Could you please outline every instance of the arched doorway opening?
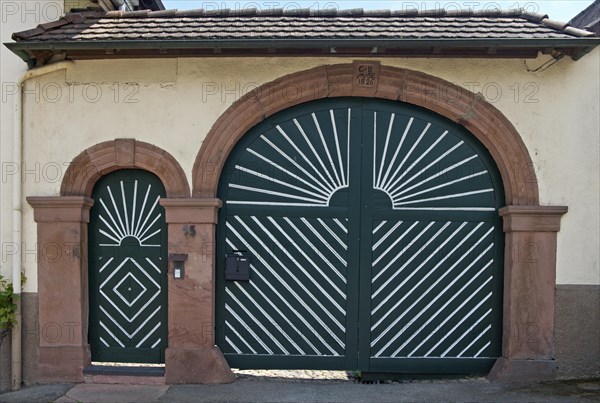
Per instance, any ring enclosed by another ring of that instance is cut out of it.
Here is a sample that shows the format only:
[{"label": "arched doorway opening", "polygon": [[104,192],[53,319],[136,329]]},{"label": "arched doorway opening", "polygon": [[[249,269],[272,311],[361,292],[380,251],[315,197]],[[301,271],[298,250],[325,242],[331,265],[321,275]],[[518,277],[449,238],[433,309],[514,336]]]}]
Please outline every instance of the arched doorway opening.
[{"label": "arched doorway opening", "polygon": [[249,281],[228,278],[226,259],[218,259],[216,280],[217,342],[231,366],[243,368],[302,368],[357,369],[368,372],[488,373],[501,353],[503,258],[502,221],[497,211],[505,205],[501,177],[491,156],[478,140],[462,127],[430,111],[404,103],[362,98],[332,98],[303,104],[271,116],[248,132],[236,145],[225,164],[217,196],[223,201],[217,233],[217,256],[240,254],[251,260]]}]

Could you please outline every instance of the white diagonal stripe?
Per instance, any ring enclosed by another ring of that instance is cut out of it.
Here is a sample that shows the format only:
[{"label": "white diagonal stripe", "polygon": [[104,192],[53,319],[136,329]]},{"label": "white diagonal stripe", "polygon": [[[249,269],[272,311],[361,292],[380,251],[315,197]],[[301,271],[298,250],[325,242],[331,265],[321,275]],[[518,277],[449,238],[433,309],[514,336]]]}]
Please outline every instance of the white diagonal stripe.
[{"label": "white diagonal stripe", "polygon": [[[391,292],[380,303],[375,308],[372,313],[377,312],[383,305],[387,303],[390,298],[409,280],[424,266],[438,253],[441,248],[442,248],[467,224],[463,223],[457,230],[448,237],[446,237],[446,240],[431,253],[427,256],[415,270],[410,274]],[[435,234],[431,240],[432,241],[440,235],[444,230],[450,226],[450,222],[447,222]],[[412,256],[406,263],[407,264],[402,265],[398,271],[402,271],[412,260]],[[426,243],[417,253],[418,254],[427,247],[430,243]],[[383,287],[388,286],[385,284],[372,296],[375,297]],[[396,273],[391,276],[394,278]]]},{"label": "white diagonal stripe", "polygon": [[[305,326],[313,332],[330,350],[333,354],[337,354],[330,346],[325,343],[321,337],[293,306],[289,303],[269,281],[261,274],[259,269],[255,265],[251,264],[250,266],[254,274],[258,275],[261,281],[287,306]],[[278,309],[276,304],[272,303],[260,289],[256,284],[256,282],[250,282],[253,286],[269,303],[290,325],[314,351],[318,355],[322,355],[318,349],[311,343],[301,331],[297,329],[289,319]],[[234,250],[240,250],[228,239],[226,239],[227,244]],[[259,260],[267,266],[265,262],[259,256]],[[270,266],[266,268],[270,271]]]},{"label": "white diagonal stripe", "polygon": [[[491,260],[481,269],[457,292],[439,309],[430,317],[423,327],[427,326],[432,321],[455,299],[473,282],[492,264],[493,260]],[[447,286],[423,309],[419,313],[415,318],[418,318],[442,296],[455,284],[457,280],[461,278],[477,261],[474,261],[456,278]],[[480,288],[461,305],[459,309],[467,303],[472,297],[475,294],[488,282],[485,282]],[[421,345],[419,345],[413,352],[417,350]],[[427,339],[432,336],[430,335]]]},{"label": "white diagonal stripe", "polygon": [[388,222],[386,221],[382,221],[373,231],[373,235],[374,235]]},{"label": "white diagonal stripe", "polygon": [[158,291],[136,312],[136,314],[131,318],[129,318],[106,294],[102,289],[100,289],[100,293],[105,297],[106,301],[110,303],[128,322],[132,323],[152,302],[155,299],[160,295],[160,287]]},{"label": "white diagonal stripe", "polygon": [[[348,233],[348,229],[336,218],[333,220],[346,234]],[[346,220],[347,222],[347,219]]]},{"label": "white diagonal stripe", "polygon": [[[322,144],[327,156],[336,179],[337,187],[342,186],[342,182],[341,182],[334,163],[330,152],[325,140],[324,136],[317,118],[315,113],[312,113],[313,120],[315,124],[316,128],[321,140]],[[327,169],[326,171],[327,175],[331,178],[333,183],[333,179]]]},{"label": "white diagonal stripe", "polygon": [[256,350],[246,341],[246,339],[241,337],[241,336],[235,328],[227,321],[225,321],[226,326],[230,328],[234,333],[249,349],[253,354],[257,354]]},{"label": "white diagonal stripe", "polygon": [[[406,176],[420,161],[428,155],[431,151],[448,133],[448,131],[445,131],[433,144],[414,161],[409,167],[405,169],[399,177],[399,181],[400,180]],[[392,190],[391,188],[392,187],[388,188],[391,194]]]},{"label": "white diagonal stripe", "polygon": [[469,349],[485,334],[490,330],[491,330],[492,325],[488,325],[476,338],[472,340],[470,344],[465,347],[457,356],[459,358]]},{"label": "white diagonal stripe", "polygon": [[[440,292],[416,315],[411,318],[413,321],[419,318],[460,279],[470,270],[489,249],[489,247],[472,262]],[[481,269],[453,296],[437,311],[433,315],[426,323],[423,327],[430,323],[433,319],[465,289],[477,278],[492,264],[492,260]],[[405,310],[395,319],[393,323],[388,326],[385,331],[381,333],[379,337],[372,342],[373,346],[408,313],[423,298],[418,298],[409,308]],[[457,261],[432,285],[420,296],[424,298],[446,275],[450,274],[455,267],[469,254],[467,253]],[[395,338],[391,340],[378,352],[378,356],[404,332],[403,328]],[[387,317],[409,294],[407,294],[391,309],[386,314]]]},{"label": "white diagonal stripe", "polygon": [[103,283],[99,286],[99,290],[103,290],[102,289],[106,284],[130,259],[129,257],[126,257],[111,273]]},{"label": "white diagonal stripe", "polygon": [[[141,234],[137,235],[138,239],[140,239],[145,236],[145,235],[152,227],[162,216],[162,215],[160,212],[146,228]],[[142,240],[140,240],[140,244],[141,243],[157,233],[161,231],[159,230],[158,230],[150,236],[145,238]]]},{"label": "white diagonal stripe", "polygon": [[[226,291],[229,296],[248,317],[274,342],[285,355],[289,355],[289,353],[279,341],[272,333],[267,330],[260,320],[259,320],[247,309],[245,305],[241,303],[232,291],[228,288],[226,288]],[[260,306],[254,305],[266,317],[268,316],[264,310],[260,309]],[[272,351],[269,353],[274,354]]]},{"label": "white diagonal stripe", "polygon": [[[410,227],[399,237],[382,253],[373,261],[372,266],[373,267],[374,267],[378,264],[380,260],[386,256],[393,248],[397,246],[398,243],[402,241],[402,240],[413,228],[419,224],[418,220]],[[379,276],[375,276],[372,281],[374,282],[378,277]]]},{"label": "white diagonal stripe", "polygon": [[[113,288],[113,292],[118,295],[128,307],[130,307],[138,301],[147,290],[147,288],[130,272],[120,280]],[[134,300],[130,302],[118,291],[118,289],[124,281],[131,277],[133,280],[137,282],[140,287],[142,288],[142,292],[140,292]]]},{"label": "white diagonal stripe", "polygon": [[[306,218],[302,217],[301,219],[302,221],[330,252],[346,267],[347,263],[345,259],[341,256],[335,250],[322,236],[313,226],[314,225],[310,224]],[[338,273],[341,279],[345,280],[343,276]],[[338,241],[340,241],[339,239],[338,237]]]},{"label": "white diagonal stripe", "polygon": [[400,206],[410,204],[426,202],[430,201],[445,200],[454,198],[458,198],[477,194],[493,192],[494,191],[493,187],[488,189],[485,189],[474,191],[467,192],[448,195],[424,199],[407,201],[403,202],[394,202],[394,206]]},{"label": "white diagonal stripe", "polygon": [[[435,236],[431,238],[426,244],[410,257],[408,261],[392,274],[385,283],[382,284],[378,290],[373,293],[372,298],[374,298],[398,275],[402,272],[402,270],[412,262],[412,260],[416,259],[419,255],[439,234],[439,231]],[[435,222],[431,222],[417,236],[410,245],[407,246],[396,256],[378,273],[378,277],[380,276],[400,258],[417,240],[421,238],[425,232],[435,224]],[[378,308],[372,312],[374,313]]]},{"label": "white diagonal stripe", "polygon": [[100,326],[122,347],[125,347],[125,345],[114,335],[102,321],[100,321]]},{"label": "white diagonal stripe", "polygon": [[[143,236],[152,225],[148,226],[144,231],[144,228],[149,219],[157,205],[158,205],[160,198],[158,195],[145,218],[145,219],[138,230],[135,235],[137,237]],[[153,224],[156,220],[156,217],[153,222]],[[142,232],[142,235],[140,235],[140,232]],[[160,217],[160,213],[159,216],[157,217]]]},{"label": "white diagonal stripe", "polygon": [[321,174],[292,140],[291,141],[284,131],[282,134],[304,159],[308,164],[317,174],[323,182],[321,182],[301,166],[295,160],[291,158],[272,143],[267,141],[266,137],[260,137],[265,141],[273,147],[274,147],[276,151],[315,183],[321,187],[318,188],[295,174],[289,171],[273,161],[259,153],[249,148],[247,149],[249,153],[272,165],[274,167],[284,172],[293,178],[298,180],[310,186],[314,189],[319,189],[324,190],[328,194],[334,189],[326,186],[327,181],[325,179]]},{"label": "white diagonal stripe", "polygon": [[[279,248],[298,268],[329,301],[343,314],[345,314],[344,310],[327,291],[324,290],[321,286],[306,270],[277,240],[274,236],[256,217],[251,217],[261,229]],[[325,274],[320,269],[315,263],[310,260],[303,250],[296,245],[285,231],[269,216],[269,221],[289,240],[304,257],[325,279],[329,281],[333,288],[343,297],[346,297]],[[335,318],[307,288],[302,285],[302,287],[305,291],[336,324],[343,330],[342,326]],[[248,228],[242,220],[238,217],[235,217],[244,227],[248,232]]]},{"label": "white diagonal stripe", "polygon": [[139,348],[154,332],[160,327],[161,323],[162,322],[158,322],[152,330],[148,333],[146,335],[136,346],[136,348]]},{"label": "white diagonal stripe", "polygon": [[152,262],[150,258],[145,258],[146,261],[159,273],[161,273],[161,270]]},{"label": "white diagonal stripe", "polygon": [[[342,297],[345,298],[345,293],[340,290],[332,281],[320,268],[316,263],[311,260],[308,256],[287,234],[270,216],[269,219],[277,228],[294,246],[305,258]],[[337,269],[308,239],[289,218],[283,218],[309,246],[313,252],[315,252],[344,283],[347,282],[345,278]],[[340,261],[346,266],[345,260],[339,257]]]},{"label": "white diagonal stripe", "polygon": [[155,311],[149,315],[146,319],[133,333],[129,333],[121,326],[119,322],[114,319],[104,308],[101,304],[99,308],[129,339],[132,339],[145,325],[149,320],[153,318],[155,314],[159,311],[161,307],[157,307]]},{"label": "white diagonal stripe", "polygon": [[[344,348],[344,344],[335,334],[323,321],[298,295],[277,273],[260,255],[237,231],[229,222],[226,223],[227,227],[248,249],[253,255],[257,257],[270,272],[298,301],[329,334],[339,343],[342,348]],[[254,232],[249,231],[250,234],[254,239],[277,263],[283,269],[295,280],[298,285],[302,288],[303,284],[300,282],[262,241]],[[335,355],[335,350],[331,349],[333,352]],[[342,328],[343,332],[346,329]]]},{"label": "white diagonal stripe", "polygon": [[103,206],[104,210],[107,214],[111,220],[114,225],[114,229],[108,225],[102,216],[100,216],[100,217],[111,230],[119,232],[120,237],[125,237],[125,235],[122,231],[118,224],[116,222],[110,211],[104,202],[102,198],[99,199],[101,205]]},{"label": "white diagonal stripe", "polygon": [[123,181],[120,181],[120,183],[122,198],[124,213],[127,235],[131,235],[131,230],[129,224],[128,212],[125,194],[124,185]]},{"label": "white diagonal stripe", "polygon": [[[473,308],[459,322],[439,340],[424,356],[427,357],[444,341],[463,323],[484,303],[492,296],[492,291],[488,295]],[[490,308],[487,314],[491,312]],[[455,312],[451,315],[454,316]],[[491,281],[492,278],[488,279]]]},{"label": "white diagonal stripe", "polygon": [[225,336],[225,339],[228,344],[234,348],[234,349],[238,354],[242,354],[242,351],[232,342],[228,336]]},{"label": "white diagonal stripe", "polygon": [[[471,237],[484,223],[481,223],[469,233],[461,239],[459,243],[448,253],[410,290],[402,295],[404,296],[385,314],[373,327],[373,330],[407,298],[431,275]],[[473,249],[479,245],[489,234],[493,228],[486,233],[462,256],[444,273],[438,278],[434,284],[429,287],[429,289],[422,293],[418,300],[413,303],[413,306],[417,304],[432,289],[461,262],[466,257],[471,253]],[[441,246],[437,248],[435,252],[424,262],[392,292],[388,296],[380,305],[385,303],[398,292],[403,285],[410,280],[415,273],[432,257],[442,249],[467,223],[463,223]],[[466,270],[467,270],[485,254],[493,246],[493,242],[476,258]],[[398,322],[412,307],[404,311],[401,316],[397,318]],[[457,279],[456,279],[450,284],[454,284]],[[430,303],[435,302],[436,298]],[[459,277],[462,277],[463,272]]]},{"label": "white diagonal stripe", "polygon": [[318,218],[319,223],[323,226],[330,235],[346,250],[347,250],[347,246],[345,242],[341,240],[333,230],[320,218]]},{"label": "white diagonal stripe", "polygon": [[398,221],[388,232],[375,243],[374,243],[372,247],[372,251],[374,251],[393,233],[396,229],[402,225],[403,221]]},{"label": "white diagonal stripe", "polygon": [[157,287],[158,291],[160,291],[161,287],[147,272],[135,259],[131,258],[131,260],[146,277]]},{"label": "white diagonal stripe", "polygon": [[102,273],[102,272],[114,259],[114,257],[111,257],[99,270],[100,273]]},{"label": "white diagonal stripe", "polygon": [[[237,287],[252,303],[265,317],[271,324],[273,324],[286,339],[289,343],[293,345],[300,354],[305,355],[304,351],[298,346],[295,342],[284,330],[282,326],[276,321],[264,310],[261,307],[251,295],[237,282],[235,284]],[[271,301],[260,291],[261,296],[266,299],[271,307],[275,309],[286,322],[291,325],[294,330],[298,330],[291,323]],[[282,349],[286,354],[290,354],[286,350],[282,348]],[[254,289],[258,289],[256,285]]]},{"label": "white diagonal stripe", "polygon": [[[117,229],[112,227],[106,220],[102,215],[99,215],[100,220],[105,224],[107,228],[111,231],[116,238],[123,238],[123,236],[122,235],[118,233]],[[117,241],[118,244],[121,241]]]},{"label": "white diagonal stripe", "polygon": [[458,338],[455,340],[453,344],[444,351],[441,355],[441,357],[445,357],[454,347],[468,335],[471,331],[489,315],[492,311],[492,309],[489,309],[484,315],[473,324],[469,327],[469,329]]},{"label": "white diagonal stripe", "polygon": [[101,337],[99,338],[102,343],[107,347],[109,347],[109,344]]},{"label": "white diagonal stripe", "polygon": [[159,338],[151,347],[151,348],[155,348],[161,341],[161,338]]},{"label": "white diagonal stripe", "polygon": [[142,220],[142,218],[145,208],[148,198],[151,189],[151,185],[149,184],[139,213],[139,217],[138,221],[134,230],[134,234],[137,234]]},{"label": "white diagonal stripe", "polygon": [[[381,160],[380,167],[377,179],[376,188],[379,188],[381,185],[381,179],[385,164],[385,160],[387,155],[391,133],[393,129],[393,126],[395,118],[395,113],[392,113],[391,115],[388,129],[385,142],[382,156]],[[389,168],[388,171],[389,173]],[[386,175],[387,177],[387,172]]]},{"label": "white diagonal stripe", "polygon": [[337,127],[333,110],[330,110],[330,114],[334,135],[334,137],[340,170],[341,180],[340,186],[348,185],[345,176],[344,169],[344,165],[342,159]]},{"label": "white diagonal stripe", "polygon": [[392,189],[402,179],[400,178],[394,180],[395,177],[400,173],[402,168],[408,159],[412,154],[427,132],[431,126],[431,123],[428,123],[416,141],[409,150],[400,164],[394,172],[389,181],[393,183],[389,184],[390,185],[385,184],[387,189]]},{"label": "white diagonal stripe", "polygon": [[297,120],[298,119],[293,119],[294,123],[314,155],[317,159],[324,172],[326,172],[332,182],[328,182],[326,178],[322,174],[320,170],[315,167],[312,163],[296,145],[291,143],[298,152],[303,155],[305,160],[313,170],[323,181],[325,183],[335,189],[335,184],[332,179],[329,175],[325,166],[322,160],[316,151],[312,143],[308,138],[303,128]]},{"label": "white diagonal stripe", "polygon": [[135,218],[136,208],[137,196],[138,182],[136,179],[134,182],[133,200],[131,220],[130,233],[131,236],[134,232],[135,224]]},{"label": "white diagonal stripe", "polygon": [[384,185],[387,183],[388,177],[395,163],[403,144],[408,133],[413,123],[414,119],[415,118],[411,117],[405,129],[398,146],[389,165],[380,187],[384,188],[388,188]]},{"label": "white diagonal stripe", "polygon": [[[476,296],[478,292],[482,290],[491,280],[491,276],[490,278],[481,284],[475,292],[474,292],[463,301],[456,310],[455,310],[442,321],[438,326],[439,329],[448,322],[458,312]],[[454,298],[451,298],[443,307],[436,311],[432,317],[428,319],[423,326],[422,326],[401,346],[391,355],[394,356],[400,351],[411,341],[435,318],[445,309]],[[408,355],[411,356],[424,344],[435,334],[431,333]],[[462,287],[459,291],[455,296],[459,295],[466,287]],[[482,299],[476,308],[486,301],[486,299]]]},{"label": "white diagonal stripe", "polygon": [[322,199],[325,201],[328,199],[328,195],[325,195],[321,193],[316,193],[300,187],[281,180],[275,178],[241,166],[237,165],[236,164],[235,168],[241,171],[266,180],[270,182],[276,183],[281,185],[304,193],[317,198]]},{"label": "white diagonal stripe", "polygon": [[306,201],[312,203],[318,204],[327,205],[327,200],[322,200],[304,197],[287,193],[273,191],[259,188],[234,184],[230,183],[228,187],[258,193],[272,195],[294,200]]},{"label": "white diagonal stripe", "polygon": [[491,345],[491,342],[489,342],[477,352],[474,357],[475,358],[479,357],[480,354],[487,348]]},{"label": "white diagonal stripe", "polygon": [[239,315],[227,304],[225,304],[226,310],[245,328],[254,338],[270,355],[274,355],[273,351],[264,343],[252,329],[251,327],[247,325]]},{"label": "white diagonal stripe", "polygon": [[[278,147],[265,136],[263,134],[260,138],[268,144],[283,157],[289,162],[310,178],[329,192],[330,192],[335,188],[334,184],[328,182],[324,176],[321,173],[310,161],[301,151],[296,151],[303,155],[304,155],[304,159],[317,175],[323,182],[319,182],[316,178],[305,169],[296,162],[294,158],[292,158]],[[307,137],[302,128],[296,120],[296,125],[307,142],[315,155],[319,158]],[[295,149],[299,150],[297,146],[286,135],[283,137],[287,137],[288,141]],[[322,164],[322,166],[325,171],[325,167]]]},{"label": "white diagonal stripe", "polygon": [[127,230],[124,225],[119,211],[114,198],[111,190],[109,186],[107,186],[107,189],[113,205],[115,213],[116,213],[118,220],[121,226],[120,228],[121,228],[123,234],[127,235]]},{"label": "white diagonal stripe", "polygon": [[[421,185],[439,177],[446,174],[451,171],[457,168],[478,157],[477,155],[472,155],[472,156],[462,160],[461,161],[450,166],[437,173],[430,176],[414,185],[410,186],[407,190],[411,190]],[[400,184],[397,188],[393,190],[393,193],[396,193],[405,186],[424,173],[431,166],[433,166],[432,163],[422,170],[413,175],[412,177]],[[460,147],[464,142],[460,142],[452,148],[441,157],[437,159],[439,160],[449,154],[456,149]]]},{"label": "white diagonal stripe", "polygon": [[315,178],[309,175],[306,175],[315,182],[319,187],[305,180],[299,176],[287,170],[280,165],[267,158],[253,150],[248,147],[247,151],[262,160],[266,162],[275,168],[279,170],[293,178],[303,183],[317,191],[323,194],[328,196],[332,190],[328,188],[321,183]]},{"label": "white diagonal stripe", "polygon": [[440,185],[436,186],[414,193],[407,195],[408,196],[398,197],[407,192],[407,190],[402,191],[396,195],[392,195],[395,201],[400,201],[404,200],[426,193],[459,183],[485,174],[489,171],[485,170],[485,171],[480,172],[447,182]]}]

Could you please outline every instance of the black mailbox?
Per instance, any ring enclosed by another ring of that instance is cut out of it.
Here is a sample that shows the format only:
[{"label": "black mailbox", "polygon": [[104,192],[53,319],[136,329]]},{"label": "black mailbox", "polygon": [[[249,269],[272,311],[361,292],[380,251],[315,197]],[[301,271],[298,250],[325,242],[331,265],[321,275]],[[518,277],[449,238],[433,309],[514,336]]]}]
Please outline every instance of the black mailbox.
[{"label": "black mailbox", "polygon": [[245,251],[233,251],[235,252],[226,255],[225,279],[228,281],[250,281],[250,257],[245,254]]}]

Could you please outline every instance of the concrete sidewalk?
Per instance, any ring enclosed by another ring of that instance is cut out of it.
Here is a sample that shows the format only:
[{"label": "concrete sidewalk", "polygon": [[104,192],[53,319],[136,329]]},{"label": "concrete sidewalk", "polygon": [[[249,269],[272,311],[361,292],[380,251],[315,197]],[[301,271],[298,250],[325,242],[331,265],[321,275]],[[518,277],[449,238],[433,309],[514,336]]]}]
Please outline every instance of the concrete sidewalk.
[{"label": "concrete sidewalk", "polygon": [[392,402],[436,401],[485,402],[581,402],[600,401],[600,380],[551,382],[527,385],[511,385],[496,383],[491,383],[484,379],[424,381],[376,384],[359,384],[351,382],[333,382],[253,379],[243,378],[230,385],[183,385],[161,386],[80,384],[74,385],[67,384],[43,385],[28,387],[20,391],[7,393],[0,395],[0,402],[147,402],[159,401],[182,402]]}]

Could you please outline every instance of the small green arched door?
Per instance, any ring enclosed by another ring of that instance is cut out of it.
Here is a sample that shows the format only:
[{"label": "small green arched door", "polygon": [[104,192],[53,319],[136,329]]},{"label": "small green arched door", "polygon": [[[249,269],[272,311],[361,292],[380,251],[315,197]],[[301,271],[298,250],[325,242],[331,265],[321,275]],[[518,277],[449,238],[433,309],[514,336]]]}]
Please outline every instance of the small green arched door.
[{"label": "small green arched door", "polygon": [[[217,264],[217,342],[231,366],[243,368],[292,368],[357,369],[374,372],[450,372],[463,373],[488,371],[500,354],[503,264],[503,235],[498,211],[504,199],[500,177],[488,151],[467,130],[432,112],[403,103],[369,99],[341,98],[308,103],[274,115],[255,127],[237,145],[226,163],[218,194],[225,204],[219,218]],[[251,260],[250,282],[225,280],[225,255],[242,250]]]},{"label": "small green arched door", "polygon": [[90,304],[89,339],[93,361],[113,362],[162,363],[167,342],[167,233],[164,209],[159,203],[160,198],[165,196],[165,189],[159,178],[153,174],[142,170],[119,170],[102,177],[95,185],[93,192],[94,205],[90,211],[89,238],[89,288]]}]

